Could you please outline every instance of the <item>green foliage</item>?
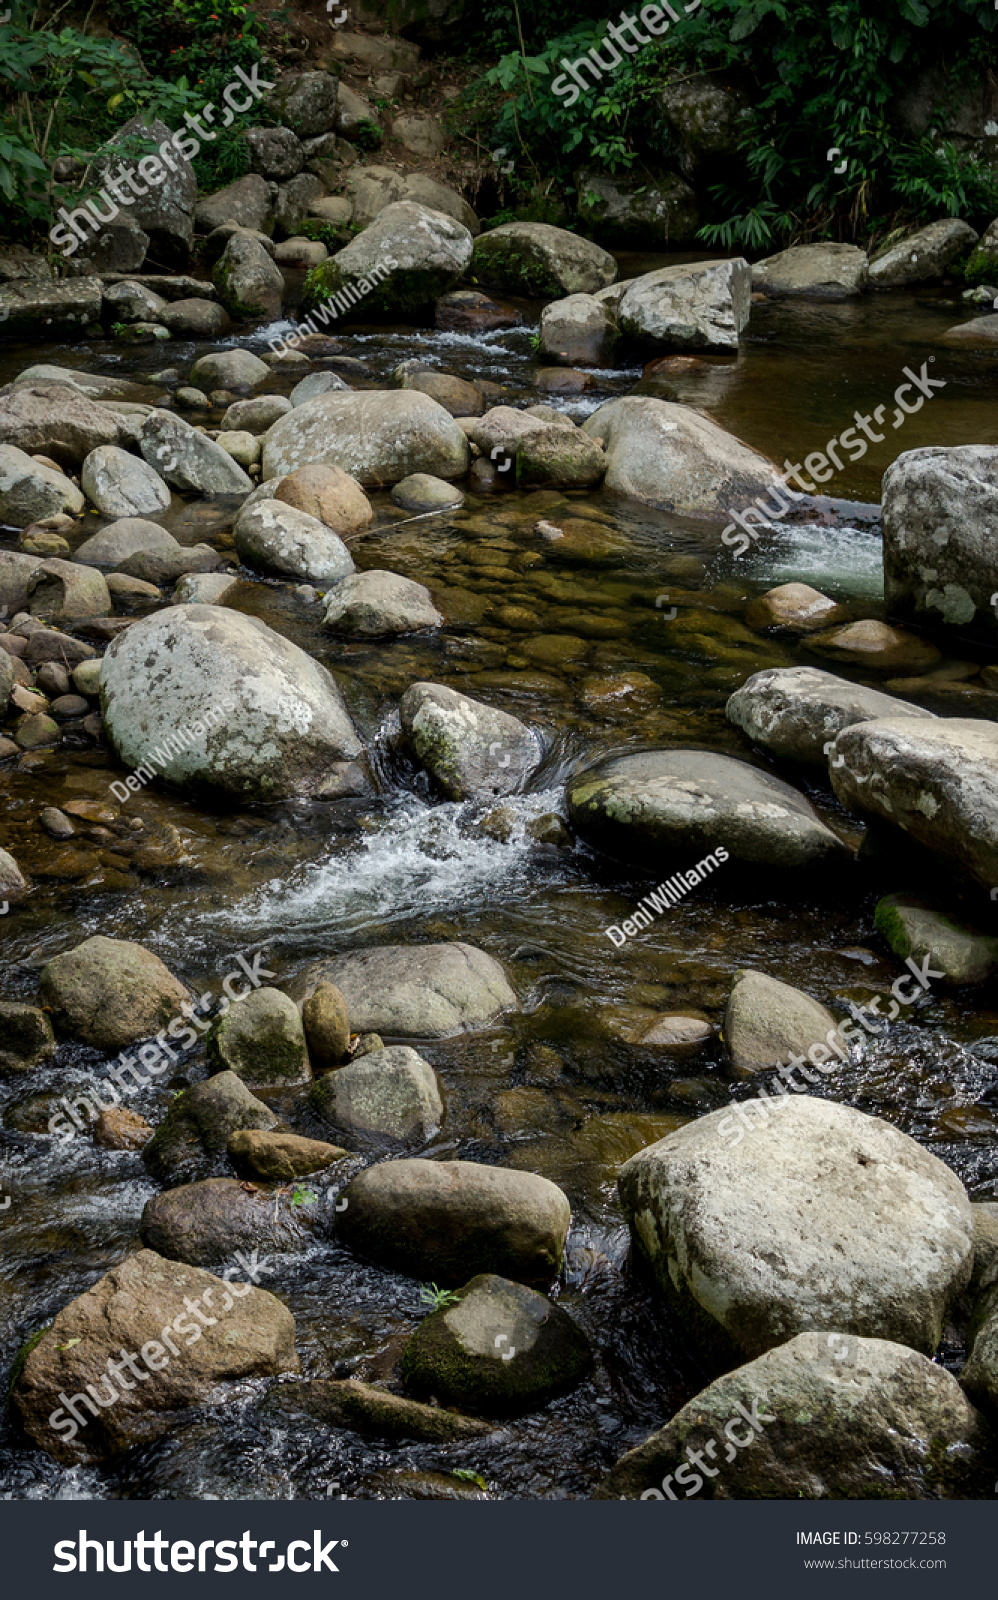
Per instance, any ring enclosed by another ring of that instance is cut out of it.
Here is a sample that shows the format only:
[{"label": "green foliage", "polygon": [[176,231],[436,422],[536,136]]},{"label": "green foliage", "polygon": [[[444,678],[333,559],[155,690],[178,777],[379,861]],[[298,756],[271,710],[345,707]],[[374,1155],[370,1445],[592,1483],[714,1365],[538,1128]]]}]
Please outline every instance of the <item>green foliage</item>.
[{"label": "green foliage", "polygon": [[435,1282],[430,1284],[421,1286],[420,1302],[431,1307],[433,1311],[438,1311],[458,1302],[460,1297],[456,1292],[438,1288]]},{"label": "green foliage", "polygon": [[293,1192],[291,1202],[293,1206],[300,1206],[309,1203],[316,1203],[319,1197],[316,1191],[306,1187],[296,1186]]},{"label": "green foliage", "polygon": [[470,1469],[458,1468],[449,1470],[449,1476],[464,1482],[472,1483],[484,1491],[488,1492],[488,1484],[482,1475]]},{"label": "green foliage", "polygon": [[242,137],[240,125],[234,125],[228,129],[220,129],[213,143],[203,144],[199,154],[191,164],[200,190],[204,192],[211,192],[232,182],[248,173],[250,164],[248,147]]}]

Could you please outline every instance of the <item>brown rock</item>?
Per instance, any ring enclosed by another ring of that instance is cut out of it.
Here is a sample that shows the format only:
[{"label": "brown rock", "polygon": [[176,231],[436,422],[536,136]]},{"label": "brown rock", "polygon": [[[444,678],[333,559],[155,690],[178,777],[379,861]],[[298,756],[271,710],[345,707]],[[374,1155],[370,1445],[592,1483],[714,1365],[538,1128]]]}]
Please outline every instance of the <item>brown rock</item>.
[{"label": "brown rock", "polygon": [[284,1410],[301,1411],[334,1428],[344,1428],[365,1435],[393,1439],[411,1439],[440,1444],[480,1437],[493,1431],[493,1424],[461,1415],[438,1406],[431,1406],[396,1395],[387,1390],[356,1380],[319,1380],[306,1383],[283,1384],[273,1390],[269,1400]]},{"label": "brown rock", "polygon": [[875,620],[863,620],[814,636],[809,647],[822,655],[840,662],[894,675],[903,674],[917,674],[928,670],[942,659],[938,648],[914,634]]},{"label": "brown rock", "polygon": [[539,368],[535,375],[535,386],[541,393],[554,393],[571,394],[583,392],[595,388],[595,378],[590,374],[580,370],[566,367]]},{"label": "brown rock", "polygon": [[71,1036],[101,1048],[118,1051],[133,1041],[153,1036],[178,1014],[188,998],[187,991],[155,954],[135,942],[95,936],[53,958],[43,970],[39,986],[43,1002],[51,1009],[56,1025]]},{"label": "brown rock", "polygon": [[844,622],[849,614],[846,609],[807,584],[793,582],[779,586],[750,602],[745,611],[745,622],[751,628],[759,630],[776,630],[799,633],[814,631]]},{"label": "brown rock", "polygon": [[346,1001],[338,988],[330,982],[321,980],[313,993],[303,1003],[302,1013],[309,1053],[315,1067],[320,1070],[331,1068],[345,1061],[349,1054],[349,1025]]},{"label": "brown rock", "polygon": [[338,466],[316,464],[300,468],[283,478],[274,489],[273,497],[319,520],[339,535],[355,532],[367,526],[373,519],[373,509],[361,486]]},{"label": "brown rock", "polygon": [[652,1046],[679,1055],[693,1054],[703,1048],[712,1038],[713,1030],[709,1020],[700,1013],[664,1013],[658,1017],[639,1042],[643,1045]]},{"label": "brown rock", "polygon": [[238,1172],[265,1180],[287,1181],[321,1170],[349,1153],[338,1146],[292,1134],[266,1132],[242,1128],[232,1133],[228,1139],[227,1152]]},{"label": "brown rock", "polygon": [[131,1151],[142,1149],[154,1133],[152,1126],[139,1114],[124,1107],[116,1107],[102,1112],[94,1125],[93,1134],[94,1143],[104,1148]]}]

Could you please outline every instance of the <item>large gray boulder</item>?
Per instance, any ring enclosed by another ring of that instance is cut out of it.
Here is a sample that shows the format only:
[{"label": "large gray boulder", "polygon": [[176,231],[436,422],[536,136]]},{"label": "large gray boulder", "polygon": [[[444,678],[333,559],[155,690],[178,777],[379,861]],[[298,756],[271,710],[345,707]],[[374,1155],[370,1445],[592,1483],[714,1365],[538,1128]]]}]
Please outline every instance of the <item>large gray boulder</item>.
[{"label": "large gray boulder", "polygon": [[850,810],[894,825],[925,846],[958,863],[988,889],[998,883],[998,724],[968,719],[934,719],[931,725],[908,718],[887,718],[853,725],[838,734],[829,757],[830,780],[837,796]]},{"label": "large gray boulder", "polygon": [[167,552],[176,550],[179,546],[175,538],[158,524],[138,517],[125,517],[104,527],[81,544],[74,553],[73,559],[107,572],[112,571],[131,556],[144,551]]},{"label": "large gray boulder", "polygon": [[318,306],[350,284],[362,297],[362,315],[380,314],[402,317],[416,313],[451,288],[466,271],[472,258],[473,240],[469,230],[452,217],[411,201],[399,201],[388,204],[368,227],[341,250],[309,274],[304,303],[308,309]]},{"label": "large gray boulder", "polygon": [[99,322],[102,303],[101,280],[95,276],[83,276],[76,278],[59,280],[21,279],[0,283],[0,323],[3,327],[5,339],[33,340],[77,338],[84,327]]},{"label": "large gray boulder", "polygon": [[[128,211],[129,221],[149,234],[151,257],[159,264],[182,269],[187,264],[193,241],[194,212],[197,195],[197,181],[192,164],[173,147],[171,166],[158,161],[163,173],[161,181],[147,184],[148,193],[134,200]],[[171,130],[159,118],[148,124],[140,114],[124,124],[110,142],[106,162],[102,159],[97,162],[98,172],[114,173],[119,164],[119,156],[110,154],[111,148],[136,135],[152,141],[158,146],[173,139]]]},{"label": "large gray boulder", "polygon": [[302,171],[304,163],[304,153],[299,139],[291,129],[286,127],[253,127],[241,133],[248,152],[251,170],[268,180],[280,182],[292,178]]},{"label": "large gray boulder", "polygon": [[767,772],[726,755],[700,750],[664,750],[617,757],[573,776],[567,788],[568,809],[574,825],[597,846],[628,858],[638,856],[650,871],[674,870],[678,858],[705,857],[714,863],[698,874],[706,879],[725,858],[713,854],[721,846],[737,864],[786,870],[833,865],[848,859],[845,847],[823,822],[803,794]]},{"label": "large gray boulder", "polygon": [[416,683],[405,692],[399,706],[401,730],[406,744],[449,799],[489,798],[518,791],[536,769],[543,757],[543,746],[537,734],[517,718],[440,684]]},{"label": "large gray boulder", "polygon": [[517,1000],[500,963],[480,949],[461,942],[430,945],[386,945],[331,958],[308,969],[305,978],[306,994],[311,994],[322,980],[334,984],[345,998],[352,1029],[358,1033],[376,1033],[398,1038],[445,1038],[489,1024],[505,1011],[517,1010]]},{"label": "large gray boulder", "polygon": [[317,1080],[310,1099],[328,1123],[348,1133],[370,1139],[386,1139],[411,1144],[426,1144],[439,1130],[445,1113],[437,1077],[431,1065],[410,1047],[399,1045],[372,1051]]},{"label": "large gray boulder", "polygon": [[871,287],[884,288],[901,287],[942,277],[950,264],[958,257],[966,253],[977,241],[978,235],[969,225],[956,218],[945,218],[918,230],[902,241],[876,254],[869,264],[869,282]]},{"label": "large gray boulder", "polygon": [[253,488],[252,482],[245,472],[220,445],[171,412],[156,408],[143,420],[140,439],[141,454],[154,470],[174,488],[184,493],[206,496],[248,494]]},{"label": "large gray boulder", "polygon": [[192,385],[209,390],[219,388],[234,390],[250,390],[271,377],[270,368],[257,356],[250,351],[238,347],[214,352],[199,358],[191,369],[189,380]]},{"label": "large gray boulder", "polygon": [[[16,1375],[11,1404],[23,1429],[38,1446],[66,1464],[104,1461],[174,1430],[190,1407],[220,1403],[228,1396],[223,1385],[300,1370],[292,1315],[275,1296],[229,1271],[225,1280],[198,1268],[167,1260],[145,1248],[127,1257],[78,1298],[63,1307],[24,1355]],[[122,1349],[142,1354],[144,1381],[123,1381]],[[183,1308],[204,1305],[203,1322],[214,1317],[219,1325],[202,1336],[201,1321]],[[52,1405],[63,1394],[72,1397],[76,1424],[65,1407]],[[90,1402],[87,1391],[96,1392],[99,1404]]]},{"label": "large gray boulder", "polygon": [[742,968],[734,974],[723,1021],[723,1036],[734,1072],[740,1077],[747,1077],[785,1065],[796,1056],[806,1057],[812,1046],[820,1047],[823,1062],[832,1056],[825,1043],[828,1034],[837,1028],[836,1020],[826,1008],[801,991],[764,973]]},{"label": "large gray boulder", "polygon": [[238,320],[274,320],[280,317],[285,287],[283,274],[262,244],[252,236],[239,231],[230,237],[223,253],[213,268],[212,279],[220,300],[228,313]]},{"label": "large gray boulder", "polygon": [[844,727],[883,717],[934,720],[933,712],[813,667],[769,668],[752,675],[726,702],[727,718],[742,730],[752,742],[783,759],[827,766],[826,747]]},{"label": "large gray boulder", "polygon": [[864,250],[849,244],[826,242],[795,246],[755,263],[752,268],[751,286],[753,291],[762,292],[771,298],[796,297],[839,300],[857,296],[866,289],[869,275],[868,258]]},{"label": "large gray boulder", "polygon": [[296,408],[270,428],[264,444],[262,473],[264,481],[289,475],[298,467],[316,464],[337,465],[363,486],[389,487],[413,473],[427,473],[450,480],[465,475],[469,462],[468,441],[463,431],[444,408],[419,391],[395,390],[328,394]]},{"label": "large gray boulder", "polygon": [[669,249],[685,243],[693,247],[700,220],[696,194],[683,179],[672,173],[650,176],[644,172],[632,176],[585,170],[574,174],[579,217],[594,234],[607,243],[643,249],[656,248]]},{"label": "large gray boulder", "polygon": [[81,485],[88,499],[104,515],[118,519],[135,520],[165,510],[171,504],[171,491],[161,474],[145,460],[117,446],[99,446],[87,455],[81,470]]},{"label": "large gray boulder", "polygon": [[178,606],[136,621],[112,643],[103,659],[100,682],[101,705],[107,736],[123,765],[132,770],[150,760],[165,780],[179,786],[249,799],[270,800],[313,792],[334,764],[357,758],[363,751],[334,680],[324,667],[258,620],[216,606]]},{"label": "large gray boulder", "polygon": [[617,276],[616,262],[608,252],[578,235],[545,223],[518,221],[499,226],[480,236],[475,244],[470,276],[481,286],[535,298],[556,298],[578,293],[592,293],[613,283]]},{"label": "large gray boulder", "polygon": [[273,206],[270,187],[266,179],[256,173],[250,173],[199,201],[195,209],[195,222],[200,233],[210,233],[230,220],[242,227],[266,233],[271,232],[273,225]]},{"label": "large gray boulder", "polygon": [[532,1410],[575,1384],[592,1362],[589,1342],[580,1327],[564,1310],[528,1286],[494,1274],[477,1275],[457,1293],[456,1301],[425,1318],[407,1343],[399,1369],[405,1381],[416,1392],[437,1397],[438,1403],[470,1406],[491,1416]]},{"label": "large gray boulder", "polygon": [[[858,1500],[978,1498],[988,1457],[986,1427],[949,1372],[898,1342],[825,1331],[803,1333],[720,1378],[682,1407],[668,1424],[621,1458],[595,1493],[595,1499],[683,1500],[697,1495],[704,1499]],[[691,1463],[704,1448],[713,1463],[702,1476]]]},{"label": "large gray boulder", "polygon": [[120,282],[106,284],[103,289],[104,310],[111,320],[127,323],[147,321],[158,322],[168,303],[163,297],[141,283],[126,279]]},{"label": "large gray boulder", "polygon": [[85,504],[84,496],[68,476],[34,461],[23,451],[11,445],[0,445],[0,524],[15,528],[25,528],[50,516],[62,514],[76,515],[83,512]]},{"label": "large gray boulder", "polygon": [[[607,461],[605,487],[629,498],[667,510],[713,517],[728,515],[728,507],[742,508],[755,497],[772,493],[781,483],[773,463],[710,420],[687,407],[644,396],[628,396],[603,403],[583,424],[585,433],[605,440]],[[777,513],[786,504],[776,499]]]},{"label": "large gray boulder", "polygon": [[347,548],[339,537],[321,521],[277,499],[262,499],[241,511],[234,528],[235,545],[242,561],[251,568],[324,584],[334,582],[355,572],[354,563]]},{"label": "large gray boulder", "polygon": [[204,1081],[193,1084],[173,1100],[151,1139],[143,1150],[142,1159],[152,1176],[165,1185],[172,1186],[210,1175],[225,1164],[229,1141],[234,1133],[244,1130],[272,1131],[279,1121],[265,1104],[256,1098],[235,1073],[224,1071]]},{"label": "large gray boulder", "polygon": [[58,955],[45,965],[38,984],[41,998],[59,1031],[87,1044],[110,1051],[120,1050],[134,1041],[153,1036],[179,1015],[188,998],[187,990],[156,955],[135,942],[97,935]]},{"label": "large gray boulder", "polygon": [[953,919],[940,910],[926,905],[909,893],[890,894],[880,900],[875,911],[875,926],[894,953],[903,960],[913,959],[920,969],[930,968],[942,972],[938,982],[955,987],[983,983],[998,966],[998,937],[984,934]]},{"label": "large gray boulder", "polygon": [[31,456],[38,454],[49,456],[62,466],[78,467],[92,450],[103,445],[113,446],[130,441],[133,431],[124,418],[62,382],[17,382],[0,391],[0,444],[10,445]]},{"label": "large gray boulder", "polygon": [[722,1359],[752,1358],[804,1331],[823,1330],[898,1341],[931,1356],[938,1346],[950,1310],[971,1278],[974,1243],[973,1215],[964,1186],[945,1164],[890,1124],[834,1102],[790,1093],[778,1105],[746,1102],[742,1121],[730,1110],[709,1113],[637,1153],[621,1169],[617,1188],[637,1246],[684,1322]]},{"label": "large gray boulder", "polygon": [[608,362],[617,338],[616,320],[609,308],[591,295],[577,294],[551,303],[543,308],[540,319],[540,354],[547,359],[570,366],[583,365],[605,366]]},{"label": "large gray boulder", "polygon": [[740,257],[730,260],[701,262],[662,268],[631,281],[620,300],[617,314],[621,332],[641,342],[677,350],[737,350],[741,333],[749,322],[752,272],[747,261]]},{"label": "large gray boulder", "polygon": [[383,1162],[360,1173],[342,1193],[346,1203],[338,1217],[339,1235],[349,1247],[386,1268],[445,1284],[464,1283],[476,1273],[496,1273],[522,1283],[549,1283],[560,1269],[571,1213],[567,1196],[554,1184],[538,1175],[470,1162],[409,1159]]},{"label": "large gray boulder", "polygon": [[336,120],[338,79],[327,71],[306,71],[289,73],[281,77],[267,98],[267,105],[280,123],[291,129],[299,139],[305,140],[325,133],[333,127]]},{"label": "large gray boulder", "polygon": [[389,571],[369,570],[342,579],[328,595],[323,625],[341,636],[351,638],[376,638],[424,631],[441,626],[443,619],[433,605],[429,592],[424,585]]},{"label": "large gray boulder", "polygon": [[885,595],[889,615],[959,631],[960,637],[975,637],[986,643],[998,643],[998,613],[991,600],[998,588],[998,553],[993,532],[995,499],[998,494],[998,446],[965,445],[948,448],[928,447],[902,453],[885,472],[882,488]]}]

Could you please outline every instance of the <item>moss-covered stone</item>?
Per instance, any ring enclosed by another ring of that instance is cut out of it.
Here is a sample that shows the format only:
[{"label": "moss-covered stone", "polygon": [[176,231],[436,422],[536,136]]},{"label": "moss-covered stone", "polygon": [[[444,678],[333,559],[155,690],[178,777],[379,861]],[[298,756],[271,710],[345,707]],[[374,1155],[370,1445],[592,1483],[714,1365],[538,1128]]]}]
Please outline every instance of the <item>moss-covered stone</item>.
[{"label": "moss-covered stone", "polygon": [[949,986],[976,984],[985,981],[998,963],[998,938],[980,933],[923,904],[912,895],[896,894],[884,897],[875,910],[875,926],[895,954],[905,960],[912,956],[919,965],[928,957],[932,969],[942,971],[943,975],[938,981]]},{"label": "moss-covered stone", "polygon": [[206,1039],[206,1057],[210,1072],[231,1071],[246,1082],[265,1085],[306,1082],[310,1077],[309,1060],[301,1017],[294,1002],[279,990],[265,987],[256,990],[231,1008],[214,1023]]}]

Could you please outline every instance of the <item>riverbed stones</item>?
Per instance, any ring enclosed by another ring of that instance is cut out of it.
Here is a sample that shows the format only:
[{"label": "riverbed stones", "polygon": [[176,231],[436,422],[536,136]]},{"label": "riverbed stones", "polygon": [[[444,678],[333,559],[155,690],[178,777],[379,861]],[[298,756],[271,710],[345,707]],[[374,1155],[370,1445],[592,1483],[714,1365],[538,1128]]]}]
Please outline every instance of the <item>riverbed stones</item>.
[{"label": "riverbed stones", "polygon": [[53,558],[45,561],[31,575],[28,581],[28,602],[31,615],[47,622],[71,623],[94,617],[106,617],[111,614],[112,605],[107,583],[102,573],[95,568],[70,561]]},{"label": "riverbed stones", "polygon": [[896,628],[876,619],[863,619],[813,636],[809,642],[809,648],[836,661],[895,676],[916,675],[929,670],[941,661],[941,653],[934,644],[904,629]]},{"label": "riverbed stones", "polygon": [[0,1073],[24,1072],[40,1064],[55,1055],[56,1045],[52,1025],[47,1014],[41,1008],[14,1001],[0,1000]]},{"label": "riverbed stones", "polygon": [[567,797],[571,823],[591,842],[613,854],[640,858],[649,869],[671,866],[679,852],[707,859],[707,866],[697,863],[700,879],[707,878],[715,869],[709,859],[720,845],[737,864],[786,870],[833,865],[847,860],[846,848],[823,822],[804,795],[773,775],[726,755],[700,750],[663,750],[618,757],[575,775],[568,784]]},{"label": "riverbed stones", "polygon": [[54,957],[42,970],[38,992],[60,1031],[87,1044],[110,1051],[119,1051],[134,1041],[151,1037],[177,1016],[188,999],[187,990],[154,953],[136,942],[97,935]]},{"label": "riverbed stones", "polygon": [[837,1021],[826,1008],[801,991],[762,972],[743,968],[735,973],[724,1016],[723,1034],[734,1073],[740,1077],[748,1077],[785,1065],[796,1055],[807,1057],[813,1046],[816,1052],[815,1064],[834,1058],[825,1042],[827,1035],[837,1031]]},{"label": "riverbed stones", "polygon": [[[902,1344],[879,1338],[860,1338],[837,1331],[805,1332],[716,1380],[679,1410],[669,1423],[618,1461],[596,1492],[596,1499],[735,1499],[832,1500],[976,1498],[988,1453],[985,1424],[949,1372]],[[714,1478],[692,1471],[688,1452],[702,1451],[709,1440],[716,1460],[724,1463]]]},{"label": "riverbed stones", "polygon": [[776,587],[751,601],[745,610],[745,622],[749,628],[792,634],[806,634],[835,625],[845,620],[848,614],[847,609],[807,584],[793,582]]},{"label": "riverbed stones", "polygon": [[395,320],[418,313],[456,284],[471,263],[474,242],[467,228],[450,216],[408,200],[391,203],[380,212],[373,222],[337,253],[308,274],[303,305],[310,311],[351,284],[363,295],[364,316],[391,315]]},{"label": "riverbed stones", "polygon": [[10,527],[23,529],[50,516],[62,514],[77,515],[83,512],[85,504],[84,496],[67,475],[35,461],[23,451],[11,445],[0,445],[0,523]]},{"label": "riverbed stones", "polygon": [[325,1070],[339,1065],[348,1057],[350,1042],[350,1030],[346,1001],[337,987],[328,981],[320,981],[304,1001],[302,1007],[302,1019],[310,1055],[317,1070]]},{"label": "riverbed stones", "polygon": [[240,348],[233,348],[202,356],[194,363],[189,376],[190,383],[209,391],[223,389],[236,391],[253,389],[270,376],[270,368],[250,351]]},{"label": "riverbed stones", "polygon": [[828,241],[815,244],[797,245],[755,263],[752,268],[751,285],[753,291],[765,293],[769,298],[799,297],[812,299],[839,300],[856,297],[866,289],[869,275],[869,264],[866,252],[856,246]]},{"label": "riverbed stones", "polygon": [[441,627],[443,619],[432,603],[429,591],[422,584],[388,571],[369,570],[342,578],[329,594],[323,625],[341,636],[351,638],[378,638],[419,632]]},{"label": "riverbed stones", "polygon": [[126,419],[62,382],[48,381],[16,382],[0,391],[0,444],[12,446],[30,456],[45,455],[62,467],[78,467],[92,451],[101,446],[114,446],[125,443],[132,435]]},{"label": "riverbed stones", "polygon": [[844,1334],[895,1340],[931,1356],[938,1346],[948,1313],[970,1279],[973,1261],[973,1217],[965,1188],[945,1164],[886,1122],[833,1102],[791,1093],[774,1108],[750,1102],[743,1122],[731,1111],[711,1112],[636,1154],[621,1170],[617,1188],[635,1240],[660,1287],[673,1298],[681,1319],[724,1359],[754,1357],[804,1331],[838,1329]]},{"label": "riverbed stones", "polygon": [[334,583],[355,571],[354,564],[347,548],[337,534],[317,519],[277,499],[264,499],[241,511],[234,528],[235,546],[244,564],[255,569],[318,583]]},{"label": "riverbed stones", "polygon": [[[363,751],[335,682],[326,669],[261,621],[218,606],[176,606],[136,621],[111,644],[103,660],[100,683],[101,703],[107,736],[123,765],[132,771],[153,754],[164,777],[179,787],[267,801],[315,791],[335,763],[355,760]],[[164,744],[169,735],[184,729],[189,742]]]},{"label": "riverbed stones", "polygon": [[227,311],[217,301],[196,297],[177,301],[165,307],[156,320],[176,338],[216,339],[230,333],[232,326]]},{"label": "riverbed stones", "polygon": [[545,223],[518,221],[501,225],[479,236],[475,243],[470,275],[474,281],[486,288],[534,298],[557,298],[580,293],[590,294],[613,283],[618,274],[614,257],[598,246],[578,235]]},{"label": "riverbed stones", "polygon": [[303,1026],[297,1006],[282,991],[269,987],[259,987],[235,1004],[213,1023],[205,1042],[207,1064],[210,1072],[231,1071],[248,1084],[274,1086],[307,1082],[311,1076]]},{"label": "riverbed stones", "polygon": [[729,720],[742,729],[752,742],[782,759],[826,765],[829,758],[825,748],[842,729],[860,722],[887,717],[935,721],[933,713],[872,688],[859,685],[820,669],[808,667],[766,669],[753,675],[727,700],[726,713]]},{"label": "riverbed stones", "polygon": [[29,889],[28,882],[14,857],[4,849],[0,848],[0,899],[13,904],[25,898]]},{"label": "riverbed stones", "polygon": [[965,222],[951,217],[930,224],[918,230],[900,242],[875,255],[869,265],[869,284],[875,288],[893,288],[940,278],[954,259],[968,252],[978,239],[977,233]]},{"label": "riverbed stones", "polygon": [[923,903],[914,896],[902,893],[888,895],[878,903],[875,913],[875,925],[894,953],[903,960],[912,957],[921,969],[928,957],[930,967],[941,969],[940,983],[953,986],[972,985],[984,982],[998,965],[998,938],[976,931]]},{"label": "riverbed stones", "polygon": [[[12,1404],[23,1429],[43,1449],[65,1463],[101,1461],[148,1442],[174,1427],[190,1406],[224,1400],[221,1384],[299,1370],[293,1316],[277,1298],[258,1286],[239,1283],[234,1296],[230,1285],[206,1271],[164,1259],[146,1248],[131,1255],[61,1310],[26,1355],[15,1380]],[[108,1363],[119,1358],[121,1347],[139,1352],[151,1381],[113,1384]],[[74,1400],[82,1427],[63,1417],[56,1432],[49,1419],[59,1395],[85,1396],[92,1385],[101,1403]],[[217,1315],[220,1326],[195,1339],[190,1330],[199,1326],[182,1308],[190,1300],[206,1305],[206,1316]],[[178,1341],[177,1322],[185,1323],[184,1337]]]},{"label": "riverbed stones", "polygon": [[156,408],[142,422],[140,446],[144,458],[172,487],[184,493],[206,496],[246,494],[253,488],[251,480],[231,456],[216,442],[173,413]]},{"label": "riverbed stones", "polygon": [[429,474],[417,473],[405,478],[392,489],[390,497],[393,504],[417,514],[440,510],[460,508],[464,501],[464,494],[452,484]]},{"label": "riverbed stones", "polygon": [[227,409],[221,423],[221,431],[244,430],[256,435],[261,435],[276,421],[292,409],[292,400],[280,395],[265,395],[236,402]]},{"label": "riverbed stones", "polygon": [[315,464],[301,467],[275,482],[272,491],[274,499],[285,503],[317,519],[340,536],[359,531],[370,524],[374,514],[370,501],[356,480],[338,466],[327,464]]},{"label": "riverbed stones", "polygon": [[162,475],[144,460],[118,446],[101,446],[92,451],[84,461],[81,476],[82,489],[92,503],[103,515],[121,519],[139,518],[162,511],[170,505],[171,497],[170,490]]},{"label": "riverbed stones", "polygon": [[214,193],[199,200],[195,210],[195,222],[199,232],[210,234],[217,228],[230,221],[241,227],[266,232],[271,231],[273,203],[267,180],[257,173],[250,173]]},{"label": "riverbed stones", "polygon": [[478,1274],[458,1292],[456,1301],[425,1318],[405,1346],[400,1369],[404,1380],[418,1393],[432,1395],[445,1403],[465,1405],[494,1416],[532,1410],[575,1384],[591,1364],[592,1354],[586,1335],[568,1313],[532,1288],[492,1273]]},{"label": "riverbed stones", "polygon": [[499,962],[476,947],[457,941],[445,944],[380,946],[331,958],[309,969],[305,976],[306,992],[310,994],[324,979],[334,984],[345,998],[353,1032],[376,1033],[397,1038],[446,1038],[489,1024],[504,1012],[517,1009],[516,997]]},{"label": "riverbed stones", "polygon": [[749,320],[753,270],[741,256],[731,260],[699,262],[663,268],[630,281],[620,300],[616,315],[622,333],[645,344],[676,350],[737,350],[741,335]]},{"label": "riverbed stones", "polygon": [[271,1131],[276,1127],[278,1119],[267,1106],[257,1099],[234,1072],[224,1071],[204,1081],[193,1084],[175,1097],[143,1154],[143,1161],[154,1178],[168,1186],[210,1175],[223,1165],[230,1136],[240,1129]]},{"label": "riverbed stones", "polygon": [[322,1170],[348,1154],[342,1148],[324,1142],[288,1133],[270,1132],[241,1128],[230,1135],[227,1144],[227,1152],[238,1172],[249,1178],[285,1182]]},{"label": "riverbed stones", "polygon": [[439,1130],[445,1113],[437,1077],[431,1065],[409,1046],[397,1045],[366,1053],[362,1057],[324,1075],[314,1084],[310,1098],[322,1117],[332,1125],[361,1138],[384,1139],[411,1144],[426,1144]]},{"label": "riverbed stones", "polygon": [[290,404],[293,409],[330,392],[347,392],[351,388],[338,373],[331,371],[316,371],[301,379],[291,392]]},{"label": "riverbed stones", "polygon": [[569,1199],[555,1184],[534,1174],[463,1161],[431,1161],[418,1158],[383,1162],[358,1174],[342,1194],[348,1203],[337,1218],[340,1237],[352,1250],[391,1270],[445,1284],[464,1284],[475,1273],[494,1273],[528,1284],[551,1282],[560,1268],[570,1217]]},{"label": "riverbed stones", "polygon": [[602,481],[607,469],[607,459],[601,445],[578,429],[572,431],[552,426],[525,435],[517,445],[515,473],[517,488],[543,488],[587,489],[596,487]]},{"label": "riverbed stones", "polygon": [[150,1124],[141,1115],[122,1106],[116,1106],[102,1112],[93,1124],[93,1143],[100,1148],[125,1151],[137,1151],[142,1149],[151,1137],[153,1130]]},{"label": "riverbed stones", "polygon": [[988,889],[998,883],[998,725],[969,719],[934,719],[931,725],[908,718],[884,718],[847,727],[836,737],[828,762],[832,786],[839,800],[854,812],[890,823],[930,849],[958,863]]},{"label": "riverbed stones", "polygon": [[588,294],[576,294],[550,303],[543,308],[540,319],[540,353],[542,357],[571,367],[576,365],[605,366],[609,361],[617,336],[616,319],[604,304]]},{"label": "riverbed stones", "polygon": [[42,563],[42,557],[12,551],[0,551],[0,603],[11,617],[27,610],[27,584],[31,575]]},{"label": "riverbed stones", "polygon": [[[743,506],[756,497],[773,493],[781,484],[775,468],[766,458],[705,417],[687,407],[645,396],[627,396],[603,403],[582,425],[587,435],[604,438],[606,450],[606,489],[662,509],[714,517],[726,515],[728,506]],[[785,503],[777,498],[777,508]]]},{"label": "riverbed stones", "polygon": [[140,1225],[140,1237],[144,1245],[166,1259],[182,1261],[195,1266],[208,1267],[234,1261],[237,1252],[257,1251],[265,1258],[272,1252],[289,1252],[301,1248],[307,1235],[302,1225],[303,1207],[296,1208],[297,1215],[273,1197],[231,1177],[207,1179],[173,1188],[151,1198],[145,1205]]},{"label": "riverbed stones", "polygon": [[528,781],[543,757],[543,746],[537,734],[519,719],[442,685],[418,682],[407,690],[398,707],[403,740],[448,799],[489,798],[518,791]]},{"label": "riverbed stones", "polygon": [[998,623],[990,598],[998,587],[998,562],[993,539],[994,504],[998,488],[998,448],[985,445],[964,445],[950,448],[930,447],[903,452],[884,474],[883,499],[885,597],[890,614],[936,628],[951,629],[992,644],[998,640]]},{"label": "riverbed stones", "polygon": [[470,460],[466,435],[447,411],[429,397],[411,389],[328,394],[299,407],[273,425],[264,441],[263,480],[292,474],[299,467],[321,464],[338,466],[364,487],[390,487],[413,473],[425,472],[448,480],[465,475]]}]

